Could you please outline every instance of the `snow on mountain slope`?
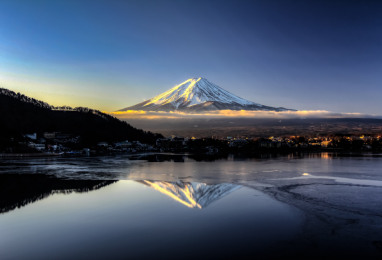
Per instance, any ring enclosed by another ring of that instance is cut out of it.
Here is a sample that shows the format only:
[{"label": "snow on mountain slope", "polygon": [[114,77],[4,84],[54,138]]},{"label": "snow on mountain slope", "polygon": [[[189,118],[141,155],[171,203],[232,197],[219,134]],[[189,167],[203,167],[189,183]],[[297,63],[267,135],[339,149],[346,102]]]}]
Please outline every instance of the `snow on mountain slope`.
[{"label": "snow on mountain slope", "polygon": [[164,93],[157,96],[151,99],[145,106],[148,106],[152,104],[159,105],[163,105],[169,103],[173,104],[177,108],[182,104],[187,104],[188,107],[209,101],[216,101],[226,103],[237,103],[243,105],[253,105],[251,104],[259,105],[236,96],[228,92],[205,79],[201,78],[196,79],[190,79]]},{"label": "snow on mountain slope", "polygon": [[213,185],[209,185],[204,183],[190,182],[183,182],[179,181],[175,182],[155,181],[144,180],[142,181],[136,181],[146,185],[166,195],[188,207],[193,208],[202,208],[207,206],[213,202],[241,188],[242,187],[238,185],[225,183],[221,184]]},{"label": "snow on mountain slope", "polygon": [[136,105],[119,110],[120,111],[133,110],[156,111],[171,111],[194,112],[199,112],[215,110],[255,110],[278,111],[290,110],[280,107],[278,108],[266,106],[243,99],[223,89],[203,78],[192,78],[155,97]]}]

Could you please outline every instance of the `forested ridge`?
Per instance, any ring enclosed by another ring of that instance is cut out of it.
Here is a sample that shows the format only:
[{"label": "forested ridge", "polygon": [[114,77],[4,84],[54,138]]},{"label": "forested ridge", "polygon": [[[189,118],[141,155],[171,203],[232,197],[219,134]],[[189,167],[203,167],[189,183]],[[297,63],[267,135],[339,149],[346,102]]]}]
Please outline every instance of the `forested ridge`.
[{"label": "forested ridge", "polygon": [[139,141],[143,143],[154,143],[157,138],[161,138],[162,135],[144,131],[133,127],[127,123],[112,116],[99,111],[83,107],[69,108],[71,107],[54,107],[45,102],[37,100],[4,88],[0,88],[0,142],[10,138],[17,138],[27,133],[59,132],[79,136],[88,143],[93,143],[101,141],[121,141],[119,140]]}]

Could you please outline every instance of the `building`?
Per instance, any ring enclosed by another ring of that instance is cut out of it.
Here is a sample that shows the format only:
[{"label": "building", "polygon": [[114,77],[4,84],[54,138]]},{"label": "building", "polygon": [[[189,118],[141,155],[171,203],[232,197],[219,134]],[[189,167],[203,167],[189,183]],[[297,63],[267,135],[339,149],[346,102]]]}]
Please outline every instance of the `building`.
[{"label": "building", "polygon": [[44,138],[49,139],[54,139],[55,137],[55,133],[50,133],[46,132],[43,134]]},{"label": "building", "polygon": [[135,147],[140,147],[143,145],[138,141],[132,141],[131,145]]},{"label": "building", "polygon": [[40,151],[43,150],[45,150],[45,144],[36,144],[35,143],[34,148]]},{"label": "building", "polygon": [[29,147],[34,148],[37,150],[42,151],[40,150],[45,150],[45,144],[36,144],[32,142],[31,141],[28,145]]},{"label": "building", "polygon": [[232,139],[229,143],[229,147],[241,147],[247,145],[247,141],[244,139],[236,139],[234,140],[232,142]]},{"label": "building", "polygon": [[108,143],[106,142],[99,142],[97,145],[99,146],[108,147]]},{"label": "building", "polygon": [[56,145],[48,145],[48,150],[57,150],[58,146]]},{"label": "building", "polygon": [[184,145],[184,138],[180,137],[176,137],[172,138],[172,139],[170,143],[170,148],[179,149],[177,148],[182,148]]},{"label": "building", "polygon": [[273,142],[269,140],[265,140],[263,141],[259,141],[259,147],[266,148],[272,148],[273,146]]},{"label": "building", "polygon": [[274,142],[269,140],[265,140],[263,141],[259,141],[259,147],[266,148],[280,148],[282,143],[280,142]]},{"label": "building", "polygon": [[24,137],[34,140],[38,139],[37,138],[37,134],[35,133],[31,134],[27,134],[23,135]]},{"label": "building", "polygon": [[56,133],[55,136],[56,139],[66,139],[70,138],[70,135],[68,134]]},{"label": "building", "polygon": [[322,141],[321,144],[322,147],[327,147],[331,145],[332,141]]},{"label": "building", "polygon": [[127,141],[122,141],[124,142],[120,142],[116,144],[116,147],[127,148],[131,147],[132,145],[133,144]]},{"label": "building", "polygon": [[156,140],[156,146],[164,149],[168,149],[170,148],[170,144],[171,140],[169,139],[164,138],[160,138]]},{"label": "building", "polygon": [[364,145],[362,148],[362,149],[371,150],[372,148],[372,146],[368,145]]},{"label": "building", "polygon": [[161,138],[157,139],[156,144],[157,147],[159,147],[163,149],[178,149],[184,147],[186,144],[185,138],[181,137],[176,137],[172,136],[174,137],[164,138],[163,139]]}]

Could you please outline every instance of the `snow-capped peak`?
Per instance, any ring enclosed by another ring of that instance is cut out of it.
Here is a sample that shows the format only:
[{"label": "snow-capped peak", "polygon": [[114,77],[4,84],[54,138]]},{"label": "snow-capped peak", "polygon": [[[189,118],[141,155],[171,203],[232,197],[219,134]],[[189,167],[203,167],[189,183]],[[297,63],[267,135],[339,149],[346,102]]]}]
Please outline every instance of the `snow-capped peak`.
[{"label": "snow-capped peak", "polygon": [[159,111],[178,111],[191,112],[213,110],[266,110],[283,111],[288,109],[280,108],[276,108],[262,105],[239,97],[223,89],[204,78],[200,77],[198,78],[191,78],[182,83],[159,95],[134,106],[125,108],[119,111],[132,110]]},{"label": "snow-capped peak", "polygon": [[212,83],[205,79],[200,77],[201,78],[192,78],[174,87],[168,91],[161,94],[149,100],[144,106],[157,105],[164,105],[170,103],[177,108],[182,104],[188,107],[210,101],[226,103],[230,104],[235,103],[242,105],[253,105],[262,106],[258,104],[241,98],[234,95]]}]

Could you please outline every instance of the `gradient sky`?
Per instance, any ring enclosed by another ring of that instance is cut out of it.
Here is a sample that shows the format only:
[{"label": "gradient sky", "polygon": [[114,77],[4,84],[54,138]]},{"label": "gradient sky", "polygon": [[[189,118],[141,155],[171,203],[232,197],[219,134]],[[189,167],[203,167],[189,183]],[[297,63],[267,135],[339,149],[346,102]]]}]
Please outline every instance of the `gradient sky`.
[{"label": "gradient sky", "polygon": [[302,110],[327,110],[335,112],[357,112],[382,115],[382,1],[223,1],[158,1],[80,1],[37,1],[0,0],[0,87],[23,93],[55,105],[86,106],[104,111],[114,111],[134,104],[157,95],[190,78],[203,77],[223,88],[243,98],[266,105],[287,107]]}]

